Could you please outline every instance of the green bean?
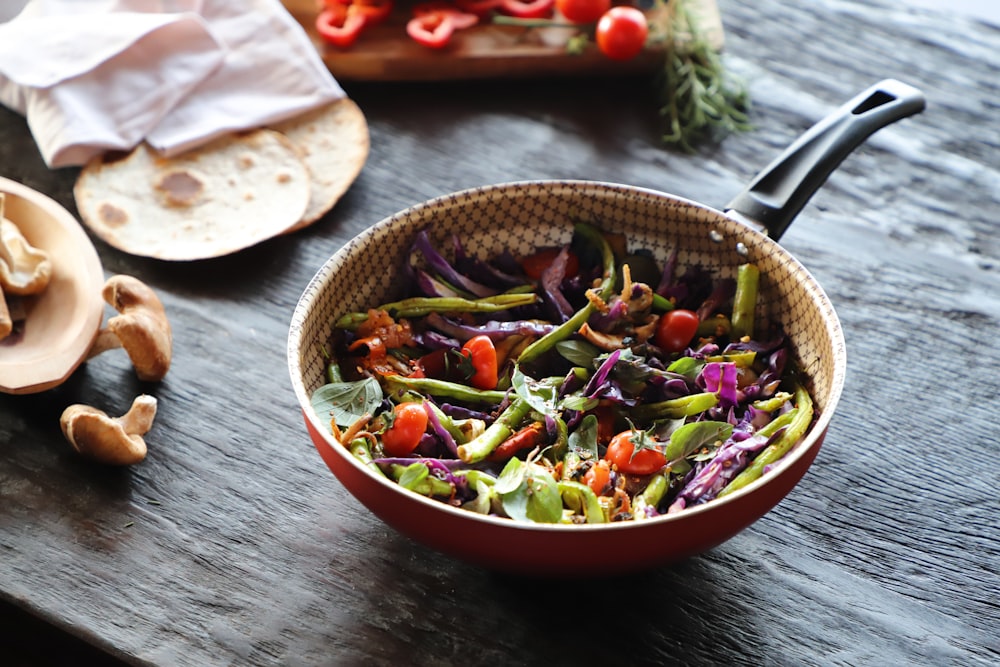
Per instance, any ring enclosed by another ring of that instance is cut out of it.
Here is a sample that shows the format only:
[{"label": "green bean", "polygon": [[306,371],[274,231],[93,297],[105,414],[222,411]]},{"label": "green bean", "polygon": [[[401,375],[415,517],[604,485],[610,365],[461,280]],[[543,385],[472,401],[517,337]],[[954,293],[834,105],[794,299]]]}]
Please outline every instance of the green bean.
[{"label": "green bean", "polygon": [[326,372],[327,382],[330,383],[338,383],[343,382],[343,376],[340,368],[338,364],[335,360],[331,359],[327,366]]},{"label": "green bean", "polygon": [[571,448],[568,448],[563,458],[563,464],[561,474],[561,480],[572,480],[575,472],[577,471],[582,459],[578,452]]},{"label": "green bean", "polygon": [[732,324],[729,318],[722,314],[716,314],[700,322],[698,326],[696,335],[703,338],[708,337],[716,337],[728,334],[732,331]]},{"label": "green bean", "polygon": [[476,403],[499,404],[506,396],[506,392],[493,390],[479,390],[463,384],[429,378],[412,378],[396,375],[386,375],[381,378],[389,393],[413,391],[419,394],[435,396],[441,398],[448,398],[468,403]]},{"label": "green bean", "polygon": [[449,483],[430,474],[425,464],[420,463],[416,463],[408,466],[397,464],[390,464],[390,475],[397,483],[401,483],[403,477],[414,465],[423,466],[427,473],[418,480],[413,483],[403,484],[403,487],[425,496],[451,496],[454,490],[453,486]]},{"label": "green bean", "polygon": [[770,413],[780,408],[787,402],[792,399],[792,395],[787,392],[777,392],[771,397],[753,402],[752,405],[755,409]]},{"label": "green bean", "polygon": [[568,426],[560,413],[557,412],[551,415],[555,422],[557,435],[555,441],[551,446],[551,458],[555,460],[559,460],[563,459],[565,454],[568,450]]},{"label": "green bean", "polygon": [[531,410],[530,403],[519,397],[515,397],[508,406],[483,433],[458,447],[458,456],[463,462],[470,463],[481,461],[488,457],[498,446],[515,432],[517,428]]},{"label": "green bean", "polygon": [[[386,310],[393,318],[418,317],[434,312],[438,313],[453,312],[487,313],[505,310],[534,303],[539,299],[535,293],[505,293],[478,299],[467,299],[459,297],[414,297],[381,305],[376,310]],[[347,313],[336,321],[335,327],[354,331],[369,318],[367,312]]]},{"label": "green bean", "polygon": [[644,490],[639,494],[639,498],[647,505],[655,508],[662,500],[668,488],[668,474],[656,474],[649,482]]},{"label": "green bean", "polygon": [[737,339],[746,336],[752,336],[754,332],[754,321],[759,281],[759,269],[753,264],[748,263],[738,266],[736,286],[733,302],[733,311],[731,319],[732,329],[732,336]]},{"label": "green bean", "polygon": [[785,429],[777,439],[755,458],[751,464],[740,473],[718,494],[720,498],[748,485],[761,477],[766,467],[778,461],[802,438],[812,421],[814,411],[811,397],[806,389],[799,385],[795,389],[796,410],[786,414],[794,414]]},{"label": "green bean", "polygon": [[[596,308],[590,301],[564,323],[527,346],[518,357],[518,363],[525,364],[537,358],[551,349],[559,342],[573,335],[589,318]],[[614,253],[603,234],[599,229],[587,223],[577,222],[574,229],[578,234],[599,248],[602,258],[602,281],[597,290],[597,295],[605,302],[610,298],[614,288],[615,270]]]},{"label": "green bean", "polygon": [[596,309],[590,302],[583,307],[565,322],[527,346],[518,357],[518,364],[528,363],[553,348],[559,342],[568,338],[579,330]]},{"label": "green bean", "polygon": [[378,465],[374,462],[367,439],[362,437],[354,439],[349,443],[348,448],[352,455],[368,467],[379,475],[384,476],[384,473]]},{"label": "green bean", "polygon": [[654,292],[652,296],[652,310],[659,312],[667,312],[672,310],[676,307],[674,303],[661,295]]},{"label": "green bean", "polygon": [[464,431],[457,425],[453,419],[442,410],[432,401],[423,401],[424,407],[433,411],[436,418],[441,425],[452,437],[456,443],[464,442],[468,439]]},{"label": "green bean", "polygon": [[718,404],[719,397],[714,393],[697,393],[677,398],[638,406],[631,411],[631,415],[638,420],[653,420],[667,418],[675,419],[695,415],[711,408]]},{"label": "green bean", "polygon": [[607,521],[604,511],[595,493],[586,485],[578,482],[562,480],[557,482],[557,487],[565,505],[577,513],[583,512],[587,523],[603,523]]}]

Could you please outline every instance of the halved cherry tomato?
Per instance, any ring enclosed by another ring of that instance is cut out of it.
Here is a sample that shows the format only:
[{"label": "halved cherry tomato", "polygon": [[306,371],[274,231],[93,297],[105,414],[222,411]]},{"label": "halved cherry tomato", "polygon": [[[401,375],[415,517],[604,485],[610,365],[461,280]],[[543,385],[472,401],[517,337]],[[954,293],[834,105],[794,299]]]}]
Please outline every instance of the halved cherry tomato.
[{"label": "halved cherry tomato", "polygon": [[381,436],[383,448],[389,456],[406,456],[412,453],[418,446],[428,424],[428,416],[425,408],[421,402],[408,402],[399,404],[394,409],[395,416],[392,425]]},{"label": "halved cherry tomato", "polygon": [[616,466],[619,471],[630,474],[647,475],[657,472],[666,465],[666,461],[664,453],[658,449],[641,447],[637,450],[634,442],[640,439],[640,434],[632,429],[618,433],[609,444],[604,458],[610,463]]},{"label": "halved cherry tomato", "polygon": [[639,54],[644,47],[648,34],[648,23],[645,14],[635,7],[623,5],[613,7],[600,17],[596,27],[595,36],[598,47],[605,56],[613,60],[628,60]]},{"label": "halved cherry tomato", "polygon": [[598,461],[586,471],[583,477],[583,483],[592,489],[596,495],[600,495],[609,490],[610,474],[610,468],[607,461],[602,459]]},{"label": "halved cherry tomato", "polygon": [[592,23],[598,21],[602,15],[610,9],[611,5],[611,0],[555,0],[555,5],[558,10],[565,18],[571,22],[581,24]]},{"label": "halved cherry tomato", "polygon": [[[557,247],[544,248],[520,259],[519,262],[526,275],[533,280],[539,280],[542,274],[553,262],[558,255],[561,249]],[[579,268],[579,261],[575,253],[570,252],[567,259],[565,277],[572,277],[578,274]]]},{"label": "halved cherry tomato", "polygon": [[552,15],[555,5],[555,0],[502,0],[500,7],[501,12],[508,15],[519,18],[546,18]]},{"label": "halved cherry tomato", "polygon": [[315,23],[316,30],[320,37],[329,43],[339,48],[349,48],[355,41],[367,22],[362,14],[348,12],[348,5],[340,4],[332,4],[318,14]]},{"label": "halved cherry tomato", "polygon": [[474,370],[474,374],[469,381],[472,386],[479,389],[488,390],[495,389],[498,381],[498,363],[496,349],[491,339],[485,335],[479,335],[468,340],[462,347],[462,353],[470,358]]},{"label": "halved cherry tomato", "polygon": [[679,352],[685,349],[691,342],[697,332],[699,324],[699,317],[695,312],[683,309],[674,309],[662,315],[657,323],[654,339],[654,343],[663,350],[669,352]]}]

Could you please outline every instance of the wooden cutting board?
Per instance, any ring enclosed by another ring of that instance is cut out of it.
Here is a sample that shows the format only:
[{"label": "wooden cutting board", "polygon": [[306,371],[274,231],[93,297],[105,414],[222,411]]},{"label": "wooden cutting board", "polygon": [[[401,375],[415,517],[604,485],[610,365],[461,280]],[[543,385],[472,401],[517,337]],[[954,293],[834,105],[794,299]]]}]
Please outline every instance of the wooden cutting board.
[{"label": "wooden cutting board", "polygon": [[[406,35],[405,28],[413,2],[397,0],[398,5],[385,23],[367,29],[349,49],[341,50],[319,39],[314,25],[320,0],[282,0],[290,13],[302,24],[324,62],[338,80],[375,81],[421,81],[550,76],[623,74],[654,70],[662,61],[662,50],[654,48],[627,62],[615,62],[604,57],[591,42],[582,54],[569,54],[566,49],[566,39],[576,31],[571,28],[530,28],[484,23],[455,33],[449,46],[440,50],[432,50],[417,43]],[[688,0],[701,31],[713,48],[722,49],[723,30],[716,0]]]}]

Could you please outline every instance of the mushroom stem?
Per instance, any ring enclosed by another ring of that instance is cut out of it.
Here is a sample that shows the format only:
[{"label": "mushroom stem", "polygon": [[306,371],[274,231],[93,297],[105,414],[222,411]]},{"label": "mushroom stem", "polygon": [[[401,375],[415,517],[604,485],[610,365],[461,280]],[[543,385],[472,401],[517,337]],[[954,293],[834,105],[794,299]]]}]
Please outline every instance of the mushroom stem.
[{"label": "mushroom stem", "polygon": [[113,349],[122,348],[122,341],[110,330],[106,328],[102,328],[99,332],[95,340],[88,353],[87,359],[90,359],[106,351]]},{"label": "mushroom stem", "polygon": [[12,333],[13,329],[13,322],[3,291],[2,286],[0,286],[0,340],[2,340]]},{"label": "mushroom stem", "polygon": [[115,275],[107,280],[102,291],[103,299],[120,313],[110,318],[105,328],[100,331],[88,354],[88,360],[110,349],[124,348],[128,355],[140,380],[147,381],[161,381],[169,369],[172,356],[172,337],[171,328],[162,304],[152,289],[136,278],[126,275]]},{"label": "mushroom stem", "polygon": [[115,465],[129,465],[140,462],[146,457],[147,449],[143,436],[151,429],[156,412],[157,402],[155,397],[143,394],[135,398],[128,412],[119,418],[112,418],[99,409],[81,404],[71,405],[64,410],[60,419],[60,425],[66,438],[78,453],[100,462]]},{"label": "mushroom stem", "polygon": [[135,398],[128,412],[117,420],[122,426],[126,434],[140,436],[144,435],[151,429],[157,408],[157,401],[155,397],[143,394]]}]

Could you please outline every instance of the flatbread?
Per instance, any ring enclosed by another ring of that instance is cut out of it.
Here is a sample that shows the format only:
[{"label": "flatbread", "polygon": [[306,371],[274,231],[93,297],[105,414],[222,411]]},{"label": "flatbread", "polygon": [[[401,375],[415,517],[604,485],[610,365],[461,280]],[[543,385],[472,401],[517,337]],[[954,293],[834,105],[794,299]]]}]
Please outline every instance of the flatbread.
[{"label": "flatbread", "polygon": [[301,221],[309,205],[312,185],[308,167],[286,135],[269,129],[260,129],[245,133],[229,135],[170,159],[159,156],[145,143],[119,159],[109,154],[96,158],[82,168],[73,191],[82,221],[109,245],[132,254],[167,260],[192,260],[228,255],[284,232]]},{"label": "flatbread", "polygon": [[348,98],[342,98],[327,105],[271,127],[286,135],[298,149],[311,174],[312,182],[312,193],[309,205],[301,220],[290,228],[289,232],[298,230],[316,221],[332,208],[354,182],[361,171],[369,155],[370,141],[368,126],[362,111],[354,101]]}]

